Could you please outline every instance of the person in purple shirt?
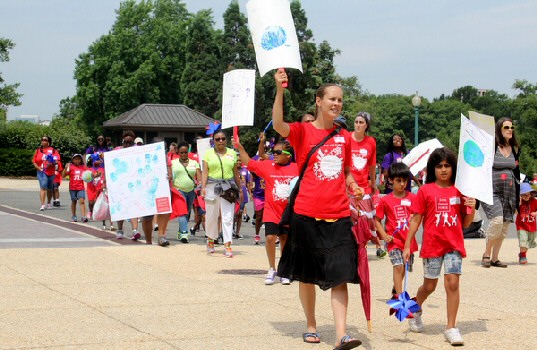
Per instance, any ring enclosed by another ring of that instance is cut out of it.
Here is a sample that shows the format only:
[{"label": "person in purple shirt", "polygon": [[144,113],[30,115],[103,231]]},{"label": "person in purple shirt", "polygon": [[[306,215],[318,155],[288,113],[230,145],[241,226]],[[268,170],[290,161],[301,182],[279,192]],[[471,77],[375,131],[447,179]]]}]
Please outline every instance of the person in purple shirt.
[{"label": "person in purple shirt", "polygon": [[[84,163],[86,163],[90,155],[94,155],[95,154],[99,155],[110,150],[109,146],[106,144],[105,139],[103,135],[99,135],[97,138],[97,145],[94,145],[87,148],[85,152],[84,159]],[[96,162],[98,163],[94,163],[94,166],[100,166],[100,163]]]},{"label": "person in purple shirt", "polygon": [[[387,146],[387,152],[382,162],[381,167],[382,176],[385,181],[385,194],[390,194],[393,190],[393,184],[390,183],[388,179],[388,170],[393,163],[403,162],[401,161],[408,153],[403,136],[399,134],[394,134],[390,139]],[[410,192],[411,190],[411,183],[413,179],[419,186],[421,185],[416,177],[411,174],[411,178],[407,181],[407,185],[406,190]]]}]

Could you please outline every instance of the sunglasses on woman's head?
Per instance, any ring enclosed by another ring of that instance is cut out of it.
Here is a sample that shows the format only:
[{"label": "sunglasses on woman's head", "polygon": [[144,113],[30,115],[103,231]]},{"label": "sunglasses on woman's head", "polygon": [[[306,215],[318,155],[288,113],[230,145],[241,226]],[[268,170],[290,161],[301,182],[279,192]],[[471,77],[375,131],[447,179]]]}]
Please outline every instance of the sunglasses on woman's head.
[{"label": "sunglasses on woman's head", "polygon": [[218,138],[214,138],[215,141],[219,142],[226,141],[226,137],[222,137]]},{"label": "sunglasses on woman's head", "polygon": [[510,126],[506,125],[502,127],[504,130],[510,130],[508,129],[515,130],[515,126],[513,125]]},{"label": "sunglasses on woman's head", "polygon": [[275,150],[272,152],[276,155],[281,155],[282,153],[290,156],[291,154],[290,152],[283,150]]}]

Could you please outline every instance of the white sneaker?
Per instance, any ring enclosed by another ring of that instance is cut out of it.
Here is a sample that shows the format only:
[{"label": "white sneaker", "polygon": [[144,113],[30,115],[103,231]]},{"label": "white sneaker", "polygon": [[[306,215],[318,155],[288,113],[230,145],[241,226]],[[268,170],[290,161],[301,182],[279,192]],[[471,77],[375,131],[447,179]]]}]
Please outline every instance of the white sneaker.
[{"label": "white sneaker", "polygon": [[48,203],[46,207],[47,211],[48,210],[52,209],[52,204],[50,203]]},{"label": "white sneaker", "polygon": [[276,271],[271,267],[266,275],[265,280],[265,285],[272,285],[276,276]]},{"label": "white sneaker", "polygon": [[464,341],[458,329],[459,328],[449,328],[451,329],[447,329],[444,333],[444,335],[447,341],[452,345],[464,345]]},{"label": "white sneaker", "polygon": [[123,239],[124,233],[122,230],[118,230],[116,234],[116,239]]},{"label": "white sneaker", "polygon": [[413,314],[414,318],[410,318],[409,321],[410,330],[413,332],[420,333],[423,331],[424,326],[421,318],[422,314],[422,310]]},{"label": "white sneaker", "polygon": [[44,211],[45,209],[45,205],[43,205],[40,207],[40,211]]},{"label": "white sneaker", "polygon": [[280,278],[280,281],[282,285],[290,285],[291,281],[290,283],[290,279],[286,278]]}]

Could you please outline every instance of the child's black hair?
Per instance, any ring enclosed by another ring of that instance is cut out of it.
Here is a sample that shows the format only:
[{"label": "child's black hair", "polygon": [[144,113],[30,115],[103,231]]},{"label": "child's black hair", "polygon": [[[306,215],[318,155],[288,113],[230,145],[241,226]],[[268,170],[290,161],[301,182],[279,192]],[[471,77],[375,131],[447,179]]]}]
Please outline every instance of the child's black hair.
[{"label": "child's black hair", "polygon": [[450,181],[453,185],[455,183],[457,164],[457,157],[455,153],[446,147],[442,147],[434,150],[431,154],[428,160],[426,170],[427,168],[426,184],[430,183],[434,183],[436,180],[435,167],[443,161],[446,160],[448,164],[450,164],[452,168],[452,173]]},{"label": "child's black hair", "polygon": [[399,178],[409,179],[411,174],[410,171],[409,167],[405,164],[401,162],[396,162],[391,164],[390,168],[388,170],[388,177],[391,181],[398,177]]}]

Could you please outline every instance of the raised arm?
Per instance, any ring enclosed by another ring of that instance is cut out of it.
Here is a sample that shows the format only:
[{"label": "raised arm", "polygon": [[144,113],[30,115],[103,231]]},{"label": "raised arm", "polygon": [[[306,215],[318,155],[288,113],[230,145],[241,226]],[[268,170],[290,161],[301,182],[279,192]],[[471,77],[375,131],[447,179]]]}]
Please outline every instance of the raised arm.
[{"label": "raised arm", "polygon": [[269,157],[265,152],[265,145],[266,137],[264,132],[261,132],[259,137],[260,141],[258,145],[258,154],[260,159],[265,159],[265,160],[269,159]]},{"label": "raised arm", "polygon": [[240,141],[233,139],[232,142],[234,147],[239,151],[239,155],[240,159],[244,165],[248,165],[248,164],[251,159],[249,155],[247,153],[244,147],[240,142]]},{"label": "raised arm", "polygon": [[284,89],[281,84],[288,81],[287,75],[283,69],[279,69],[275,74],[276,90],[276,94],[274,102],[272,114],[273,122],[273,127],[282,137],[286,137],[290,134],[290,129],[289,124],[284,121],[283,114],[283,101]]}]

